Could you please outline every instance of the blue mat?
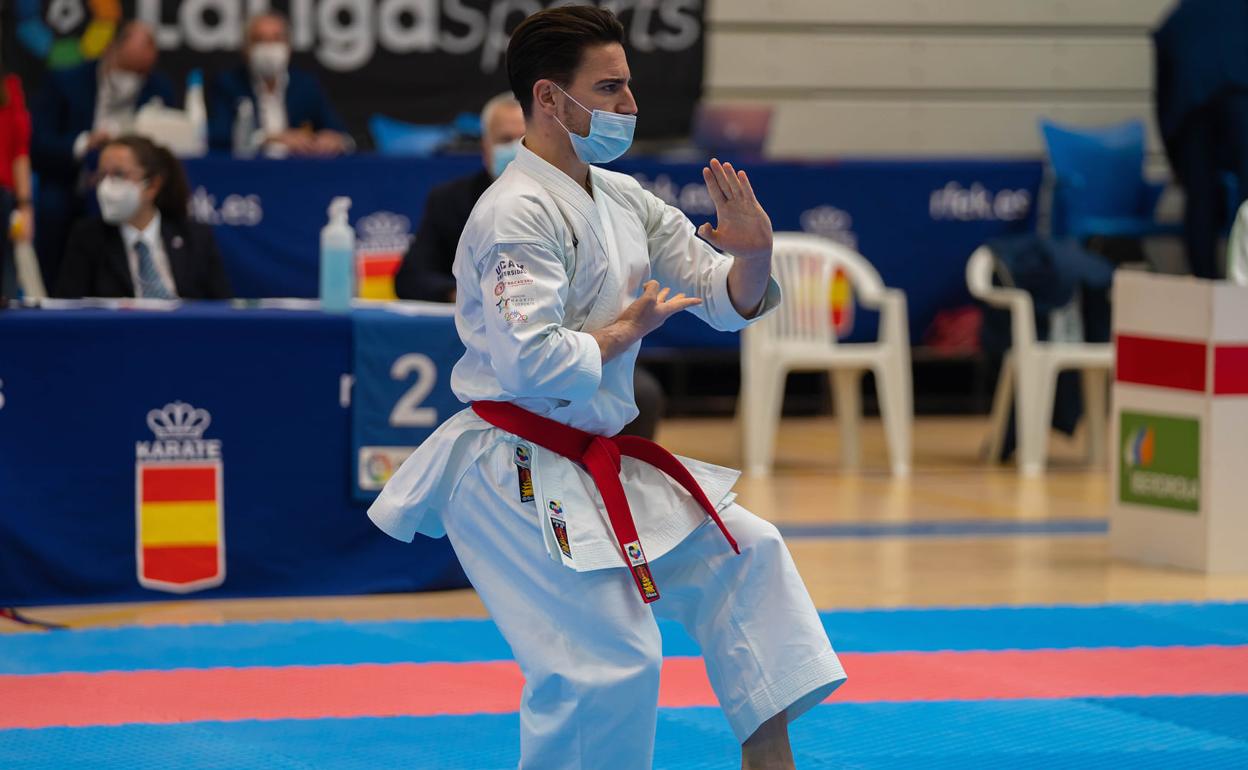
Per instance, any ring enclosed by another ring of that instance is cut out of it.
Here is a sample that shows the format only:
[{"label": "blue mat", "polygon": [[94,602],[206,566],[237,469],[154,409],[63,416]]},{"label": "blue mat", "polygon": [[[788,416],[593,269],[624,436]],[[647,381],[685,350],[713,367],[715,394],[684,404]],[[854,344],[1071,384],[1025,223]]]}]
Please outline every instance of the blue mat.
[{"label": "blue mat", "polygon": [[[1210,697],[845,705],[819,706],[792,726],[798,768],[1010,768],[1248,768],[1248,696]],[[101,728],[59,728],[0,732],[0,766],[7,768],[333,768],[369,770],[398,766],[452,770],[487,770],[516,767],[520,729],[517,715],[484,716],[139,725]],[[739,751],[718,709],[662,709],[657,734],[655,767],[673,770],[721,770],[739,764]]]},{"label": "blue mat", "polygon": [[[0,636],[0,674],[151,669],[452,661],[510,660],[511,652],[491,620],[455,620],[451,621],[323,622],[274,622],[203,626],[174,626],[81,630]],[[840,652],[979,650],[1248,644],[1248,603],[1181,603],[1068,607],[841,611],[821,613],[830,637]],[[697,645],[678,625],[662,622],[665,656],[700,655]]]},{"label": "blue mat", "polygon": [[[1164,697],[839,704],[820,705],[792,726],[793,741],[799,768],[1009,768],[1248,768],[1248,695],[1216,697]],[[518,757],[518,715],[209,722],[168,725],[0,730],[0,768],[125,768],[389,768],[480,770],[515,767]],[[292,622],[81,630],[0,636],[0,673],[11,674],[229,666],[317,665],[372,662],[500,660],[511,655],[489,620],[396,622]],[[1248,603],[1178,603],[1069,607],[843,611],[822,613],[831,636],[843,652],[1248,645]],[[739,748],[718,708],[661,709],[654,767],[672,770],[732,768],[739,764]],[[696,655],[696,647],[678,628],[664,626],[667,655]],[[5,701],[0,691],[0,708],[21,708]]]}]

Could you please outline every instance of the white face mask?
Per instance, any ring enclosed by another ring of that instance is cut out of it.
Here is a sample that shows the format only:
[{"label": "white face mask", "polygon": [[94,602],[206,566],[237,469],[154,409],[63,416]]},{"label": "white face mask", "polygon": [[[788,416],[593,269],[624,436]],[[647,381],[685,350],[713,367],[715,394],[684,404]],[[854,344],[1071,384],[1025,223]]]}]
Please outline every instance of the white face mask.
[{"label": "white face mask", "polygon": [[139,209],[141,202],[142,184],[129,180],[106,176],[97,186],[97,198],[103,220],[111,225],[118,225],[130,220]]},{"label": "white face mask", "polygon": [[274,78],[287,70],[290,56],[290,49],[287,44],[279,42],[253,44],[249,52],[249,65],[253,74],[258,77],[265,78]]},{"label": "white face mask", "polygon": [[118,68],[114,68],[107,74],[109,89],[114,100],[119,101],[128,101],[134,99],[138,94],[144,82],[144,76],[138,73]]}]

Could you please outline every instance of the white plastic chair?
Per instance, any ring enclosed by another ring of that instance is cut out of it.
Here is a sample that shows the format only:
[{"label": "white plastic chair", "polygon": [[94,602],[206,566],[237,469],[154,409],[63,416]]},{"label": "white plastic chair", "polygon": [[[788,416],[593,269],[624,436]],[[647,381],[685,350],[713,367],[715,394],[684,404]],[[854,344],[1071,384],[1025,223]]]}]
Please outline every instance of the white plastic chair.
[{"label": "white plastic chair", "polygon": [[[861,377],[868,369],[874,373],[893,474],[907,477],[910,469],[913,413],[910,352],[905,295],[899,290],[885,287],[878,273],[863,256],[827,238],[799,233],[780,233],[775,236],[773,270],[783,290],[783,302],[776,312],[745,329],[742,336],[742,383],[738,404],[738,415],[742,429],[744,465],[749,473],[761,475],[771,472],[787,374],[792,371],[829,371],[842,439],[842,463],[849,468],[857,468],[860,459]],[[831,285],[837,267],[845,271],[860,306],[881,310],[878,343],[839,344],[831,318]]]},{"label": "white plastic chair", "polygon": [[1012,347],[1005,358],[994,398],[987,451],[989,458],[999,457],[1008,421],[1008,407],[1013,397],[1018,440],[1017,462],[1020,473],[1037,476],[1045,470],[1048,438],[1054,405],[1057,375],[1063,370],[1081,370],[1088,431],[1088,458],[1093,465],[1103,465],[1107,458],[1108,418],[1107,391],[1108,377],[1113,365],[1113,349],[1110,343],[1046,342],[1036,339],[1033,302],[1029,293],[1022,289],[992,285],[996,257],[985,245],[976,250],[968,262],[966,270],[967,285],[972,295],[992,306],[1008,310],[1011,318]]}]

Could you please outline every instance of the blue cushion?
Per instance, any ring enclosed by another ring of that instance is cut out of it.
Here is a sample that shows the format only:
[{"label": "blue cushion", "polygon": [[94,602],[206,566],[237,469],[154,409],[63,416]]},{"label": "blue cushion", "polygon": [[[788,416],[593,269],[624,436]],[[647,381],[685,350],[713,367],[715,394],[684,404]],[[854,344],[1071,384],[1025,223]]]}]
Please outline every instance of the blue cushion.
[{"label": "blue cushion", "polygon": [[1140,215],[1146,187],[1142,174],[1145,150],[1145,128],[1142,121],[1134,120],[1106,127],[1092,128],[1071,128],[1042,119],[1041,126],[1049,156],[1049,160],[1058,182],[1056,206],[1068,217],[1067,225],[1074,227],[1077,220],[1092,216],[1108,216],[1127,217]]},{"label": "blue cushion", "polygon": [[454,129],[448,126],[411,124],[375,113],[369,120],[369,129],[378,152],[384,155],[402,155],[428,157],[433,155],[454,136]]}]

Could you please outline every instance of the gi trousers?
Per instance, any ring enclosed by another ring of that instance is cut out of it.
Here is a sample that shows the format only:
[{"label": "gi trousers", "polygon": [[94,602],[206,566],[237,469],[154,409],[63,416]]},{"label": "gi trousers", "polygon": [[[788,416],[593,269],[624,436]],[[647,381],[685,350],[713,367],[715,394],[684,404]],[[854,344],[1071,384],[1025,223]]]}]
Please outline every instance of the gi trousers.
[{"label": "gi trousers", "polygon": [[521,708],[521,769],[622,770],[652,767],[663,649],[656,617],[678,621],[702,649],[709,680],[738,741],[744,741],[766,720],[785,710],[790,721],[825,699],[846,677],[784,542],[774,526],[737,505],[729,505],[720,515],[742,550],[737,556],[709,518],[673,550],[649,563],[662,598],[644,605],[629,572],[623,567],[578,572],[553,561],[547,554],[540,528],[544,523],[535,503],[520,501],[510,443],[501,443],[480,457],[457,486],[441,519],[464,569],[509,645],[525,677]]}]

